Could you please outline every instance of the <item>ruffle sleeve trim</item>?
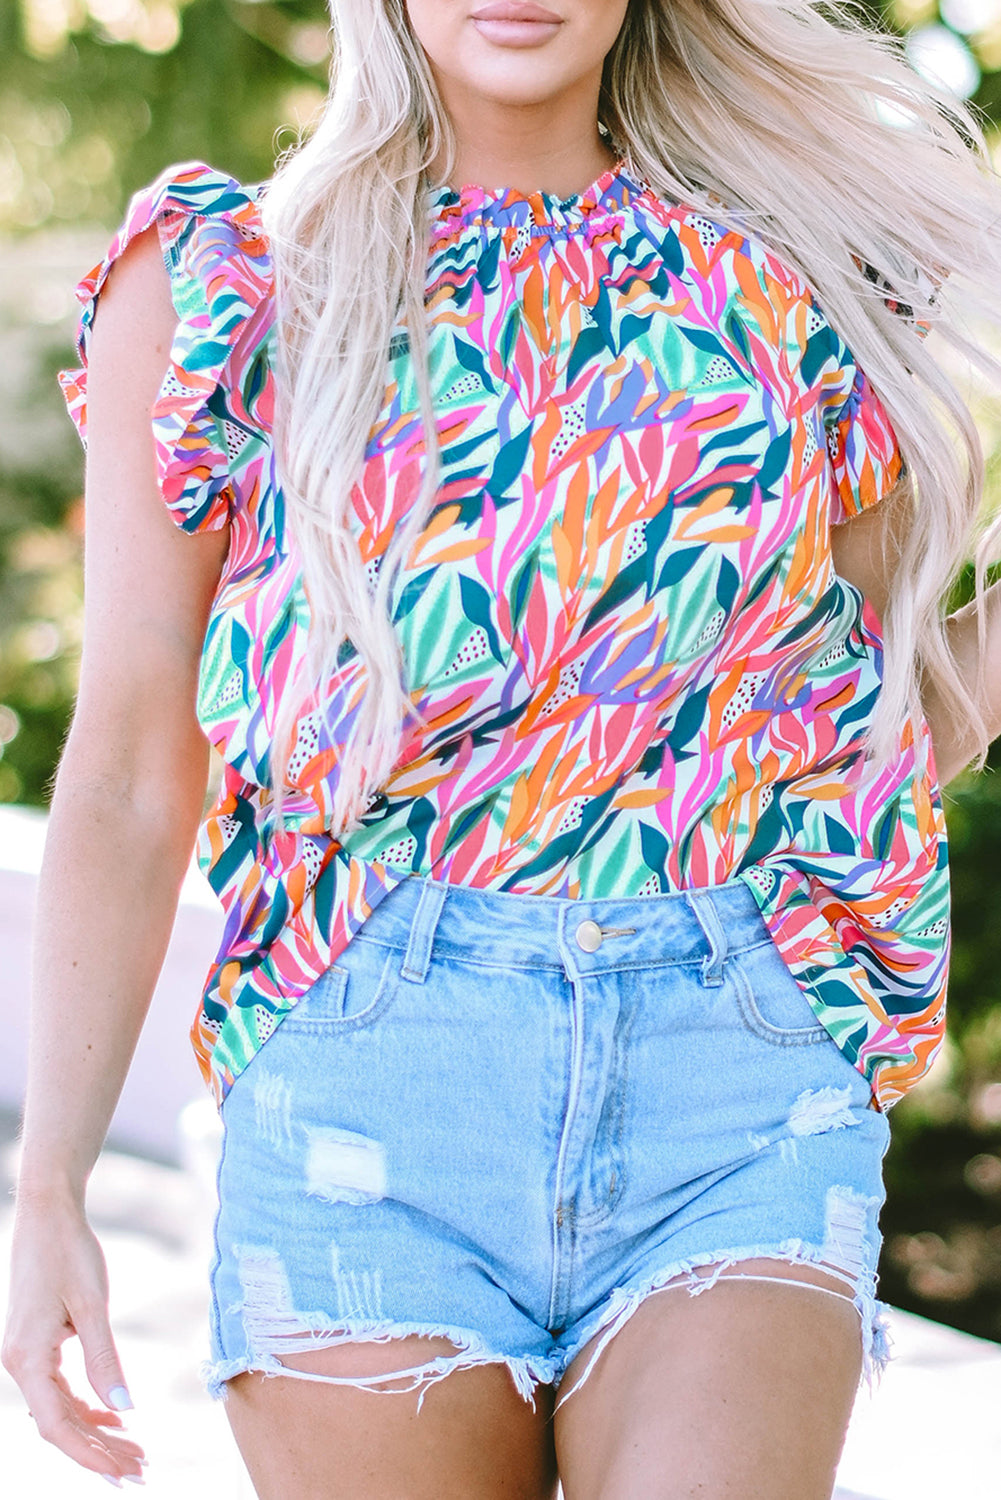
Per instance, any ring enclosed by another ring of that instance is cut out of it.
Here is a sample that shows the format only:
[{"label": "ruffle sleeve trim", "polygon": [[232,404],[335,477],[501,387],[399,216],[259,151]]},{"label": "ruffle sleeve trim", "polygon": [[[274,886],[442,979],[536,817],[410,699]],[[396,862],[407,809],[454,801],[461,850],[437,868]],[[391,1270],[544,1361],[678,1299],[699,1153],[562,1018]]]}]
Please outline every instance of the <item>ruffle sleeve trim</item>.
[{"label": "ruffle sleeve trim", "polygon": [[[240,382],[240,351],[251,352],[261,343],[261,318],[270,315],[273,280],[271,262],[254,190],[243,188],[231,177],[198,161],[169,167],[148,187],[135,194],[103,260],[81,280],[75,292],[82,306],[76,341],[80,367],[58,373],[68,410],[86,447],[87,437],[87,372],[90,338],[99,296],[113,264],[136,236],[155,223],[178,318],[165,375],[151,412],[157,474],[164,501],[177,525],[187,532],[222,529],[231,517],[231,454],[239,439],[230,416],[233,406],[246,416],[247,394],[237,390],[235,403],[229,399]],[[257,427],[271,427],[271,385],[256,380],[252,417]]]},{"label": "ruffle sleeve trim", "polygon": [[840,409],[827,415],[826,424],[828,449],[834,480],[831,520],[833,525],[844,522],[876,504],[887,495],[904,473],[904,464],[896,435],[885,407],[862,370],[855,366],[851,390]]},{"label": "ruffle sleeve trim", "polygon": [[[840,411],[827,417],[827,439],[835,480],[835,498],[831,517],[833,525],[844,522],[879,502],[907,472],[890,418],[863,371],[855,369],[852,387]],[[920,298],[912,302],[902,300],[893,281],[872,265],[853,255],[856,266],[882,293],[886,307],[907,323],[921,340],[927,337],[936,316],[939,293],[949,271],[942,267],[937,278],[931,279],[918,267],[905,268],[898,259],[888,258],[902,281],[915,280]]]}]

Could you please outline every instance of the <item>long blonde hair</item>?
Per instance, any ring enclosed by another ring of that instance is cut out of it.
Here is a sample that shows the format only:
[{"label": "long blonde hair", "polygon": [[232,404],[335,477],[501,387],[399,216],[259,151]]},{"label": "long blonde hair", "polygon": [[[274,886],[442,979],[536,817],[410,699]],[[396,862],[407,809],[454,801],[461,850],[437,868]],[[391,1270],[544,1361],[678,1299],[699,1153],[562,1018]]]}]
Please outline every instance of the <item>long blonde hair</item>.
[{"label": "long blonde hair", "polygon": [[[962,684],[944,629],[943,599],[975,548],[982,508],[985,456],[970,408],[929,345],[887,303],[865,267],[872,268],[964,358],[999,380],[1001,364],[965,326],[969,313],[1001,326],[1001,190],[979,122],[970,107],[910,69],[898,38],[875,32],[845,4],[798,0],[631,0],[624,26],[605,63],[599,116],[616,152],[665,199],[691,205],[722,225],[757,234],[804,280],[887,406],[909,476],[913,516],[887,609],[884,682],[870,737],[876,761],[890,757],[909,718],[920,711],[919,688],[926,675],[958,720],[970,723],[984,751],[988,735],[975,697]],[[332,808],[333,832],[350,829],[391,775],[407,724],[420,720],[405,684],[388,602],[393,574],[419,533],[439,482],[440,462],[428,372],[424,294],[428,249],[427,190],[433,161],[453,161],[454,139],[422,50],[409,28],[404,0],[329,0],[333,50],[329,100],[311,136],[282,159],[262,201],[276,272],[278,322],[277,443],[279,470],[310,606],[309,651],[283,693],[274,736],[272,776],[278,817],[296,722],[304,708],[323,713],[322,693],[348,641],[357,654],[356,713],[342,760]],[[374,589],[348,526],[352,488],[360,477],[367,438],[384,400],[389,341],[406,326],[427,451],[418,499],[384,555]],[[981,540],[976,586],[980,593],[991,533]]]}]

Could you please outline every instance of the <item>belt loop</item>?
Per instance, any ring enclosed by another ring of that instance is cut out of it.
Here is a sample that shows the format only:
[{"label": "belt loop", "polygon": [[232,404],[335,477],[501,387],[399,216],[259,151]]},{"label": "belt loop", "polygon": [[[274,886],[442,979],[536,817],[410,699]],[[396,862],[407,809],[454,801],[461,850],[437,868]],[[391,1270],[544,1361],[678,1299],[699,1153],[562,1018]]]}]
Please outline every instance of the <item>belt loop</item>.
[{"label": "belt loop", "polygon": [[424,982],[430,962],[434,935],[447,891],[447,885],[424,879],[411,929],[401,972],[402,977],[420,983]]},{"label": "belt loop", "polygon": [[707,892],[686,891],[686,898],[709,946],[709,951],[702,963],[702,984],[707,987],[717,987],[723,983],[723,964],[727,954],[727,939],[711,895]]}]

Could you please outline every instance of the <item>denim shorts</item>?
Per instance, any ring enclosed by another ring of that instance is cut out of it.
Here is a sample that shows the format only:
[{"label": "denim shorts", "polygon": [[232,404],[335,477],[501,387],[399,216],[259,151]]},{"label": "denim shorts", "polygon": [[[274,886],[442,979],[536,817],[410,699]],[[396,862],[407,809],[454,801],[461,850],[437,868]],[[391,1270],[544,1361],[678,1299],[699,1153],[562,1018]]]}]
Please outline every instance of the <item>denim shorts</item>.
[{"label": "denim shorts", "polygon": [[[700,1295],[723,1274],[741,1276],[740,1262],[762,1258],[823,1267],[839,1280],[860,1314],[863,1380],[880,1373],[888,1357],[884,1310],[875,1295],[888,1121],[873,1105],[868,1083],[821,1025],[766,930],[753,897],[740,880],[710,889],[634,899],[577,900],[475,889],[410,876],[389,892],[345,950],[280,1023],[225,1097],[212,1287],[211,1359],[201,1371],[210,1395],[224,1397],[227,1379],[247,1369],[384,1391],[425,1388],[458,1367],[502,1362],[527,1400],[540,1382],[557,1384],[572,1359],[595,1335],[602,1335],[586,1369],[644,1298],[671,1285]],[[385,1375],[322,1376],[285,1367],[281,1357],[356,1340],[386,1341],[410,1333],[450,1339],[456,1351]]]}]

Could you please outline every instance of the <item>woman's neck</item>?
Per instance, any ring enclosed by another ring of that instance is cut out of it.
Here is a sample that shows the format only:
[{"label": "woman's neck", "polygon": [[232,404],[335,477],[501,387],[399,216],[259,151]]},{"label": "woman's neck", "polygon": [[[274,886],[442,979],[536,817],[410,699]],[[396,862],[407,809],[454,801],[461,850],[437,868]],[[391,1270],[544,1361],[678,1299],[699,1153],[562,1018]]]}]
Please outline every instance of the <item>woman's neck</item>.
[{"label": "woman's neck", "polygon": [[[454,164],[449,176],[449,185],[456,188],[475,183],[486,188],[507,187],[526,193],[542,190],[564,198],[584,190],[617,161],[617,155],[607,141],[599,137],[587,153],[579,149],[567,154],[539,150],[523,155],[502,151],[457,150]],[[440,171],[433,168],[430,176],[436,181],[440,180]]]},{"label": "woman's neck", "polygon": [[[456,145],[455,158],[447,177],[450,187],[477,184],[487,188],[508,187],[527,193],[540,190],[564,197],[584,190],[617,161],[616,153],[598,128],[597,103],[599,79],[588,79],[556,99],[535,105],[514,106],[469,93],[443,79],[438,82],[452,125]],[[437,183],[445,178],[445,163],[441,158],[432,165],[431,178]]]}]

